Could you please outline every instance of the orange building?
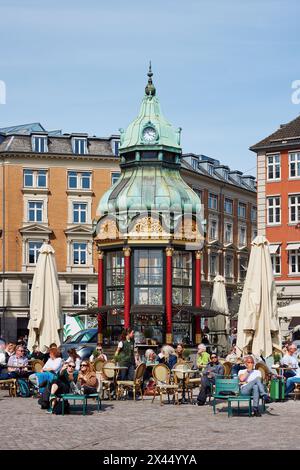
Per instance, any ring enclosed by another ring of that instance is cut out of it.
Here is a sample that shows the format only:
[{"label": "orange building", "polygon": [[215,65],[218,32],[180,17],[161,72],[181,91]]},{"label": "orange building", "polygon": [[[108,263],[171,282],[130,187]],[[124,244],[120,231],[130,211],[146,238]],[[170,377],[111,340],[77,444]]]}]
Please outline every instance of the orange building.
[{"label": "orange building", "polygon": [[277,289],[281,294],[282,298],[288,301],[295,301],[300,299],[300,178],[300,116],[292,121],[282,126],[275,132],[249,149],[257,153],[258,234],[266,236],[270,243],[270,249],[273,268]]}]

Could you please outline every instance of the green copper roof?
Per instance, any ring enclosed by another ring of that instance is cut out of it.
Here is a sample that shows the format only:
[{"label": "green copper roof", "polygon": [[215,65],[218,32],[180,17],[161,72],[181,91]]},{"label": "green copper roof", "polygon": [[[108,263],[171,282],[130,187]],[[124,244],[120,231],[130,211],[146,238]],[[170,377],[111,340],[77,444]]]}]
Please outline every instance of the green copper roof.
[{"label": "green copper roof", "polygon": [[[129,125],[126,131],[120,130],[121,136],[120,149],[120,153],[133,149],[147,149],[155,147],[165,148],[177,152],[181,152],[180,141],[180,135],[181,129],[175,130],[162,114],[159,101],[156,95],[156,90],[152,82],[152,78],[151,63],[148,74],[148,83],[145,89],[145,95],[142,102],[139,114],[135,120]],[[144,129],[149,127],[154,128],[156,135],[154,142],[144,141],[143,134]]]}]

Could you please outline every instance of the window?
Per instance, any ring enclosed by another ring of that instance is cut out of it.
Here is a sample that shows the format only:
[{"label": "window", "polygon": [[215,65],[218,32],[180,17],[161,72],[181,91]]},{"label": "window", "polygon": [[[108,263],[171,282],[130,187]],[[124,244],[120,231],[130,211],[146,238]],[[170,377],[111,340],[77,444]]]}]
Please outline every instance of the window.
[{"label": "window", "polygon": [[252,206],[251,209],[251,221],[253,222],[257,221],[257,208],[256,206]]},{"label": "window", "polygon": [[73,264],[76,265],[86,265],[87,263],[87,243],[83,242],[73,242]]},{"label": "window", "polygon": [[68,188],[71,189],[78,189],[89,190],[91,187],[91,172],[84,172],[68,171]]},{"label": "window", "polygon": [[273,274],[276,275],[281,274],[281,251],[280,246],[276,253],[271,254],[271,258]]},{"label": "window", "polygon": [[238,217],[245,218],[246,218],[246,204],[242,203],[238,203]]},{"label": "window", "polygon": [[47,186],[47,172],[46,170],[42,170],[24,169],[23,174],[23,182],[24,188],[46,188]]},{"label": "window", "polygon": [[192,305],[192,254],[188,252],[175,251],[173,255],[172,261],[173,265],[172,297],[172,301],[174,305]]},{"label": "window", "polygon": [[209,271],[211,276],[213,276],[217,275],[218,271],[218,255],[215,253],[211,253],[209,257]]},{"label": "window", "polygon": [[277,197],[268,197],[267,200],[267,223],[270,224],[280,224],[281,211],[280,206],[280,196],[275,196]]},{"label": "window", "polygon": [[43,202],[41,201],[28,201],[28,221],[31,222],[42,222],[43,218]]},{"label": "window", "polygon": [[73,203],[73,223],[86,223],[87,219],[87,203]]},{"label": "window", "polygon": [[30,307],[31,298],[32,284],[31,282],[27,284],[27,294],[28,304]]},{"label": "window", "polygon": [[224,234],[225,243],[232,243],[233,241],[233,225],[230,223],[225,223],[225,227]]},{"label": "window", "polygon": [[115,156],[119,156],[119,146],[120,142],[118,141],[113,141],[113,152]]},{"label": "window", "polygon": [[210,175],[213,175],[214,171],[214,168],[212,164],[208,164],[207,166],[207,170]]},{"label": "window", "polygon": [[239,229],[239,245],[242,246],[246,246],[247,242],[246,237],[246,227],[244,226],[240,226]]},{"label": "window", "polygon": [[217,220],[213,219],[210,219],[209,228],[209,239],[212,240],[217,240],[218,238],[218,224]]},{"label": "window", "polygon": [[209,193],[208,201],[208,205],[209,209],[219,210],[218,209],[218,196],[211,193]]},{"label": "window", "polygon": [[280,179],[280,156],[279,154],[277,155],[271,155],[267,157],[267,179],[270,180],[276,180]]},{"label": "window", "polygon": [[254,240],[257,236],[258,232],[257,229],[253,229],[252,232],[252,240]]},{"label": "window", "polygon": [[289,177],[292,178],[299,178],[300,176],[300,154],[299,152],[297,153],[290,153],[289,156]]},{"label": "window", "polygon": [[73,153],[78,154],[86,154],[87,152],[87,139],[83,138],[74,138],[73,141]]},{"label": "window", "polygon": [[33,136],[32,141],[32,147],[34,152],[43,153],[47,152],[47,137],[43,136]]},{"label": "window", "polygon": [[230,278],[233,277],[233,260],[232,256],[227,255],[226,257],[225,255],[225,276],[226,278]]},{"label": "window", "polygon": [[248,264],[248,260],[245,258],[241,258],[239,261],[239,277],[241,281],[245,280],[247,271]]},{"label": "window", "polygon": [[115,184],[118,180],[119,180],[120,176],[121,173],[119,172],[113,172],[111,175],[111,185]]},{"label": "window", "polygon": [[41,247],[43,243],[42,241],[29,241],[28,244],[28,264],[30,264],[35,265],[37,262],[39,254],[39,250]]},{"label": "window", "polygon": [[106,258],[106,301],[108,305],[124,305],[124,255],[122,251],[116,251],[107,253]]},{"label": "window", "polygon": [[140,304],[159,305],[163,304],[163,265],[162,250],[135,250],[134,255],[134,280],[135,284],[134,289],[134,304]]},{"label": "window", "polygon": [[289,197],[289,222],[292,223],[296,223],[300,222],[300,195],[292,195],[290,196]]},{"label": "window", "polygon": [[87,300],[87,288],[86,284],[73,284],[73,306],[86,306]]},{"label": "window", "polygon": [[199,167],[198,163],[198,160],[196,159],[192,159],[192,166],[194,170],[198,170],[198,165]]},{"label": "window", "polygon": [[231,199],[225,198],[224,203],[224,211],[228,214],[233,214],[233,201]]},{"label": "window", "polygon": [[289,253],[289,274],[300,274],[300,252],[297,250],[290,250]]}]

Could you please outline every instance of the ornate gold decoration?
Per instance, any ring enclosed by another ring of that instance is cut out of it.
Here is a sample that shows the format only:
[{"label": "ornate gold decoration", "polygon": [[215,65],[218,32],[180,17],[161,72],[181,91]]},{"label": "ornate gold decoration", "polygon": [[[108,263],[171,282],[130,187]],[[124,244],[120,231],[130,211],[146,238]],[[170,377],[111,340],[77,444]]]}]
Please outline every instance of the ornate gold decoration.
[{"label": "ornate gold decoration", "polygon": [[166,344],[172,344],[173,340],[172,339],[172,334],[170,333],[166,333]]},{"label": "ornate gold decoration", "polygon": [[202,339],[202,334],[200,333],[196,333],[195,338],[195,340],[197,344],[201,343]]},{"label": "ornate gold decoration", "polygon": [[97,342],[102,344],[103,342],[103,334],[102,333],[98,333],[97,338]]},{"label": "ornate gold decoration", "polygon": [[98,259],[103,259],[104,257],[104,251],[100,250],[98,252]]},{"label": "ornate gold decoration", "polygon": [[149,235],[147,236],[152,236],[154,234],[161,234],[163,230],[160,222],[159,221],[148,216],[149,217],[144,217],[138,220],[133,229],[133,232],[140,233],[138,234],[143,234],[147,233]]},{"label": "ornate gold decoration", "polygon": [[113,220],[105,220],[100,226],[100,228],[98,234],[96,238],[101,240],[108,239],[115,239],[119,238],[119,232],[115,221]]},{"label": "ornate gold decoration", "polygon": [[166,256],[172,256],[174,251],[174,248],[170,247],[168,247],[164,250],[166,251]]},{"label": "ornate gold decoration", "polygon": [[129,257],[131,253],[131,248],[129,247],[124,247],[123,249],[124,255],[125,257]]},{"label": "ornate gold decoration", "polygon": [[194,219],[188,218],[184,218],[186,219],[181,220],[175,233],[174,232],[174,237],[175,239],[188,240],[195,240],[200,237],[200,233],[198,229],[197,223]]},{"label": "ornate gold decoration", "polygon": [[196,259],[201,259],[202,252],[200,250],[196,250],[198,251],[195,251],[195,255]]}]

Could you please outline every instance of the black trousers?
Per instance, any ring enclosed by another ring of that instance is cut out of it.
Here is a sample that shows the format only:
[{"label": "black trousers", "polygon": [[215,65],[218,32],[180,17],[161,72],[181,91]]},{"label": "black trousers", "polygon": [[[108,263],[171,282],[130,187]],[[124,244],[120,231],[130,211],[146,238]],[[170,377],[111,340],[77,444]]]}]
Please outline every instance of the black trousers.
[{"label": "black trousers", "polygon": [[201,381],[200,390],[197,399],[198,403],[204,405],[206,401],[207,397],[210,393],[211,392],[211,388],[214,382],[214,379],[210,379],[206,376],[202,376]]}]

